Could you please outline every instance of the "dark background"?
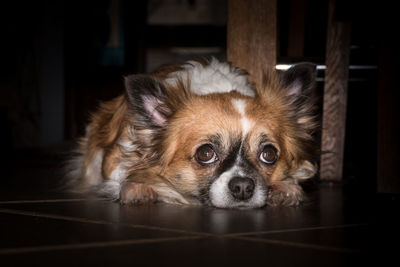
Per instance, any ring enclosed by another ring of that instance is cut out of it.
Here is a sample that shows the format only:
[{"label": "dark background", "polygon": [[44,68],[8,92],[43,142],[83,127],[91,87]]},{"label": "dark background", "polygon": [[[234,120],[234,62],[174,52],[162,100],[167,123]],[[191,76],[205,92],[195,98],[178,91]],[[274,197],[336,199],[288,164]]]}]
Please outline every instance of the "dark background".
[{"label": "dark background", "polygon": [[[72,145],[75,139],[82,136],[91,111],[95,110],[100,101],[112,99],[123,91],[123,75],[150,71],[164,63],[189,59],[195,57],[212,55],[222,60],[226,59],[226,32],[227,4],[225,0],[168,0],[130,1],[126,0],[66,1],[16,1],[2,1],[0,8],[2,44],[0,93],[1,147],[6,158],[3,162],[8,175],[15,168],[24,168],[24,164],[42,164],[41,158],[58,165]],[[394,22],[396,17],[392,7],[378,1],[338,1],[336,16],[340,20],[352,22],[350,65],[350,76],[348,93],[344,169],[343,181],[369,191],[376,191],[378,150],[378,108],[379,84],[378,80],[380,55],[384,52],[397,51],[394,44],[398,30]],[[306,61],[324,65],[328,6],[328,0],[306,0],[306,20],[304,38],[304,56],[295,58],[288,56],[288,47],[292,0],[279,0],[278,5],[278,64]],[[324,73],[321,69],[318,76],[319,91],[322,98]],[[396,152],[399,147],[394,143]],[[397,74],[397,65],[393,73]],[[398,122],[394,131],[398,131]]]}]

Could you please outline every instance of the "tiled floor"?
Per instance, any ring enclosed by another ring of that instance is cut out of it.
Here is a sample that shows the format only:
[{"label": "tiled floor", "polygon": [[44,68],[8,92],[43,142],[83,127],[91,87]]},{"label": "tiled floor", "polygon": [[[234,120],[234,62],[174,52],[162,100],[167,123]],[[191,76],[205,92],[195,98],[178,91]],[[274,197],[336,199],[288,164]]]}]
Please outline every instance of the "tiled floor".
[{"label": "tiled floor", "polygon": [[357,266],[379,260],[380,266],[386,265],[399,248],[398,244],[390,244],[392,240],[398,242],[400,236],[397,228],[400,222],[396,216],[400,211],[397,199],[384,199],[374,194],[363,194],[354,189],[348,190],[339,186],[321,186],[309,191],[309,201],[300,207],[278,208],[269,207],[255,210],[226,210],[203,207],[178,206],[162,204],[135,207],[127,206],[101,199],[58,193],[49,186],[59,178],[58,164],[47,164],[37,163],[18,168],[12,167],[8,174],[10,178],[2,180],[0,194],[0,266],[145,266],[149,265],[164,266]]}]

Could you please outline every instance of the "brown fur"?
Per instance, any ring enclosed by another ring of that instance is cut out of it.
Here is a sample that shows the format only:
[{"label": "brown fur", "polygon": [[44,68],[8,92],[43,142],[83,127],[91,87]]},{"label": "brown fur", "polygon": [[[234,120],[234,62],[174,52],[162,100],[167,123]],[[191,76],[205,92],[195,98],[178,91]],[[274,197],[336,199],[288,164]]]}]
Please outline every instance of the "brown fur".
[{"label": "brown fur", "polygon": [[153,189],[151,186],[141,183],[128,183],[123,186],[121,190],[121,203],[126,204],[143,204],[152,203],[156,202],[157,198],[157,194]]}]

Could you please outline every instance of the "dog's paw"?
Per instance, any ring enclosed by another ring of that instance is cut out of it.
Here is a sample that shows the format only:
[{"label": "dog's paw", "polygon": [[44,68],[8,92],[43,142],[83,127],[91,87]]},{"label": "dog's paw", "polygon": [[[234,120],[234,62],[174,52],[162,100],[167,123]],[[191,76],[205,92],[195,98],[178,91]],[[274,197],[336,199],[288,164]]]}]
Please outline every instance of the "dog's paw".
[{"label": "dog's paw", "polygon": [[151,186],[143,184],[137,183],[127,183],[122,186],[122,188],[120,194],[120,200],[122,204],[134,204],[138,205],[149,204],[156,202],[157,198],[157,193],[153,190]]},{"label": "dog's paw", "polygon": [[272,183],[269,187],[267,201],[268,206],[296,206],[300,204],[304,199],[304,194],[302,188],[298,185],[290,182],[279,181]]}]

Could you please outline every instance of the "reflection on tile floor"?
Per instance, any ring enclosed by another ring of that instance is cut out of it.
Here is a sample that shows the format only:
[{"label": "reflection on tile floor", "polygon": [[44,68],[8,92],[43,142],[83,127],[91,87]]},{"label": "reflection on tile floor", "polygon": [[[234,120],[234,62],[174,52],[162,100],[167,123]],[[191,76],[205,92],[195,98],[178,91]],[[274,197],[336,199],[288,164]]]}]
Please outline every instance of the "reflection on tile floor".
[{"label": "reflection on tile floor", "polygon": [[26,185],[22,190],[19,181],[0,186],[0,266],[51,266],[55,264],[65,266],[111,265],[115,266],[124,265],[136,266],[149,265],[201,266],[252,266],[259,264],[270,266],[355,266],[368,263],[371,259],[379,256],[381,262],[390,259],[391,253],[397,249],[390,244],[390,240],[398,240],[399,236],[397,213],[399,209],[397,202],[377,202],[374,195],[352,194],[338,186],[321,186],[309,192],[309,201],[299,207],[270,207],[252,210],[227,210],[204,207],[181,206],[162,204],[143,206],[122,206],[118,203],[102,199],[48,191],[40,185],[37,190]]}]

